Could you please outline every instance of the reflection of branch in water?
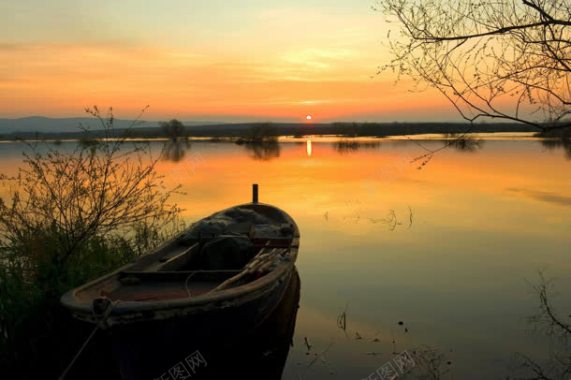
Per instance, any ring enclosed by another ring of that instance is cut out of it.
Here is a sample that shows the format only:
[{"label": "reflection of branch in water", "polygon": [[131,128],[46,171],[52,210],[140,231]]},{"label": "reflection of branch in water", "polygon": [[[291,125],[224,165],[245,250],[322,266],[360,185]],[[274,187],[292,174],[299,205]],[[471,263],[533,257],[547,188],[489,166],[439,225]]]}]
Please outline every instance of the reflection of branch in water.
[{"label": "reflection of branch in water", "polygon": [[556,314],[550,302],[548,292],[551,282],[545,279],[544,274],[539,272],[540,280],[539,285],[533,286],[538,295],[540,302],[540,313],[530,319],[532,322],[538,325],[542,325],[546,327],[548,335],[563,336],[567,338],[571,338],[571,325],[564,323]]},{"label": "reflection of branch in water", "polygon": [[333,343],[329,343],[331,344],[324,349],[324,350],[319,353],[315,353],[314,356],[315,356],[313,360],[308,364],[306,368],[309,368],[319,360],[329,369],[327,366],[327,363],[325,359],[324,360],[324,355],[333,345]]},{"label": "reflection of branch in water", "polygon": [[[472,128],[471,124],[470,127],[461,133],[451,134],[445,135],[445,137],[452,137],[445,142],[447,143],[436,149],[430,149],[420,142],[409,137],[407,139],[426,151],[426,153],[418,156],[410,161],[410,163],[418,164],[417,169],[420,170],[430,162],[434,156],[436,154],[450,147],[453,147],[462,151],[474,151],[481,148],[483,141],[474,139],[470,135]],[[477,149],[467,150],[461,149],[464,147],[474,147],[477,146]],[[478,144],[467,142],[468,141],[478,141]]]},{"label": "reflection of branch in water", "polygon": [[538,284],[533,287],[536,292],[539,299],[539,313],[531,318],[530,322],[534,325],[534,329],[542,331],[550,338],[549,345],[550,358],[543,363],[541,363],[521,353],[516,353],[521,368],[527,372],[521,379],[536,380],[542,379],[547,380],[554,379],[567,379],[571,378],[571,325],[563,321],[556,312],[551,304],[549,290],[551,286],[551,282],[541,273],[539,275],[540,279]]},{"label": "reflection of branch in water", "polygon": [[[330,368],[326,359],[325,358],[325,354],[330,350],[334,343],[332,341],[325,349],[320,352],[316,352],[312,354],[313,357],[310,362],[306,364],[305,368],[303,370],[303,376],[307,373],[315,363],[320,362],[326,368],[330,375],[333,375],[335,372]],[[312,346],[310,346],[307,338],[305,338],[305,342],[308,349],[305,355],[311,355],[311,350],[310,352]],[[298,379],[303,379],[302,373],[297,375]]]},{"label": "reflection of branch in water", "polygon": [[161,159],[169,161],[178,162],[182,160],[189,149],[190,149],[191,145],[190,141],[185,138],[177,139],[170,139],[166,141],[163,147]]},{"label": "reflection of branch in water", "polygon": [[[516,356],[521,363],[520,368],[527,372],[532,372],[528,376],[526,373],[525,377],[516,377],[513,379],[526,380],[550,380],[555,378],[551,377],[542,367],[533,360],[527,356],[520,353],[516,353]],[[564,377],[558,377],[558,379],[564,380]]]}]

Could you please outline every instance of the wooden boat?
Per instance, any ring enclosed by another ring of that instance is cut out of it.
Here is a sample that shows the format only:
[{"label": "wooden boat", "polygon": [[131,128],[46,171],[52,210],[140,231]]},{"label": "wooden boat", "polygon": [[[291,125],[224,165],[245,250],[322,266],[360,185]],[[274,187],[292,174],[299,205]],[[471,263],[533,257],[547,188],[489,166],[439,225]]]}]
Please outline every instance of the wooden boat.
[{"label": "wooden boat", "polygon": [[233,207],[216,213],[193,224],[186,230],[154,251],[112,273],[63,294],[61,301],[77,319],[99,324],[103,328],[121,326],[125,328],[147,329],[175,337],[184,330],[198,337],[232,336],[239,330],[256,328],[279,303],[290,281],[298,251],[300,238],[299,231],[293,219],[283,211],[271,205],[258,203],[256,187],[254,202]]},{"label": "wooden boat", "polygon": [[[300,278],[295,268],[280,302],[262,323],[251,331],[245,331],[231,338],[225,337],[221,339],[198,339],[192,328],[194,324],[175,324],[177,331],[172,333],[159,324],[146,323],[124,326],[107,330],[115,356],[114,364],[123,380],[177,379],[185,376],[173,377],[173,369],[183,363],[191,379],[214,380],[230,378],[243,378],[251,380],[276,380],[281,379],[292,342],[295,326],[300,294]],[[195,362],[184,360],[190,356],[195,358]],[[232,324],[232,320],[227,320],[226,324]],[[145,328],[135,328],[142,325]]]}]

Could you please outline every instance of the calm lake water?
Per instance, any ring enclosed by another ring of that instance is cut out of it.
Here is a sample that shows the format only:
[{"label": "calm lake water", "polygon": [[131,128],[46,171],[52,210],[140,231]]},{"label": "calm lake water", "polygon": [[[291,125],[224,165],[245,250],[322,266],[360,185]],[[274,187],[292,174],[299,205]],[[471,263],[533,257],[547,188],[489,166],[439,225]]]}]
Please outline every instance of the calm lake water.
[{"label": "calm lake water", "polygon": [[[539,282],[538,270],[554,280],[552,303],[563,319],[570,322],[571,259],[571,155],[562,148],[550,149],[539,141],[527,138],[509,139],[487,138],[470,152],[452,148],[441,151],[419,169],[422,161],[410,162],[426,152],[422,146],[434,149],[442,145],[440,141],[381,140],[357,143],[324,139],[291,139],[276,146],[254,149],[229,143],[195,142],[188,146],[171,147],[169,155],[159,166],[169,185],[181,184],[185,193],[176,199],[184,209],[184,217],[189,223],[228,206],[251,201],[251,183],[260,184],[260,201],[280,206],[298,222],[302,237],[297,267],[301,278],[301,297],[294,337],[283,379],[363,379],[394,358],[393,353],[431,347],[433,355],[442,355],[439,370],[441,379],[501,379],[519,374],[520,353],[542,363],[550,356],[550,341],[528,319],[538,312],[539,300],[532,287]],[[21,144],[0,144],[0,172],[12,173],[21,160]],[[428,376],[430,370],[418,368],[401,378]],[[164,143],[152,142],[159,153]]]}]

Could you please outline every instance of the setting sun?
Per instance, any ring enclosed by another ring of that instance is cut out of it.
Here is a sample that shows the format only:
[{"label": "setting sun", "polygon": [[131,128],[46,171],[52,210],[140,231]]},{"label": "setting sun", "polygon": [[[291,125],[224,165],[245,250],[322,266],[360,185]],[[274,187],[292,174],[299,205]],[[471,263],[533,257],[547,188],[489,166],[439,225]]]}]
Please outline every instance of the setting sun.
[{"label": "setting sun", "polygon": [[306,115],[305,119],[308,121],[311,121],[313,117],[311,116],[313,115]]}]

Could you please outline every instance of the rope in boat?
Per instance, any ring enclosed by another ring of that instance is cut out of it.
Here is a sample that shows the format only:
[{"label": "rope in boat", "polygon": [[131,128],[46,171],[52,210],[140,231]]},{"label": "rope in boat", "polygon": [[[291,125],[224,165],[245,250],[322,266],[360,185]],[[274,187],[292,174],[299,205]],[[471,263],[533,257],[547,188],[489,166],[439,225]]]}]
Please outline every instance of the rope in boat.
[{"label": "rope in boat", "polygon": [[[107,299],[109,302],[101,319],[84,342],[69,364],[57,380],[64,380],[68,373],[86,348],[99,329],[103,326],[110,314],[112,310],[120,301],[110,301]],[[93,311],[93,312],[95,316],[95,311]]]},{"label": "rope in boat", "polygon": [[288,250],[284,248],[280,249],[273,248],[273,249],[267,252],[260,251],[244,268],[244,270],[236,275],[228,279],[212,290],[209,293],[218,291],[223,290],[240,280],[244,277],[250,274],[258,272],[262,272],[270,270],[274,264],[281,253],[282,253]]}]

